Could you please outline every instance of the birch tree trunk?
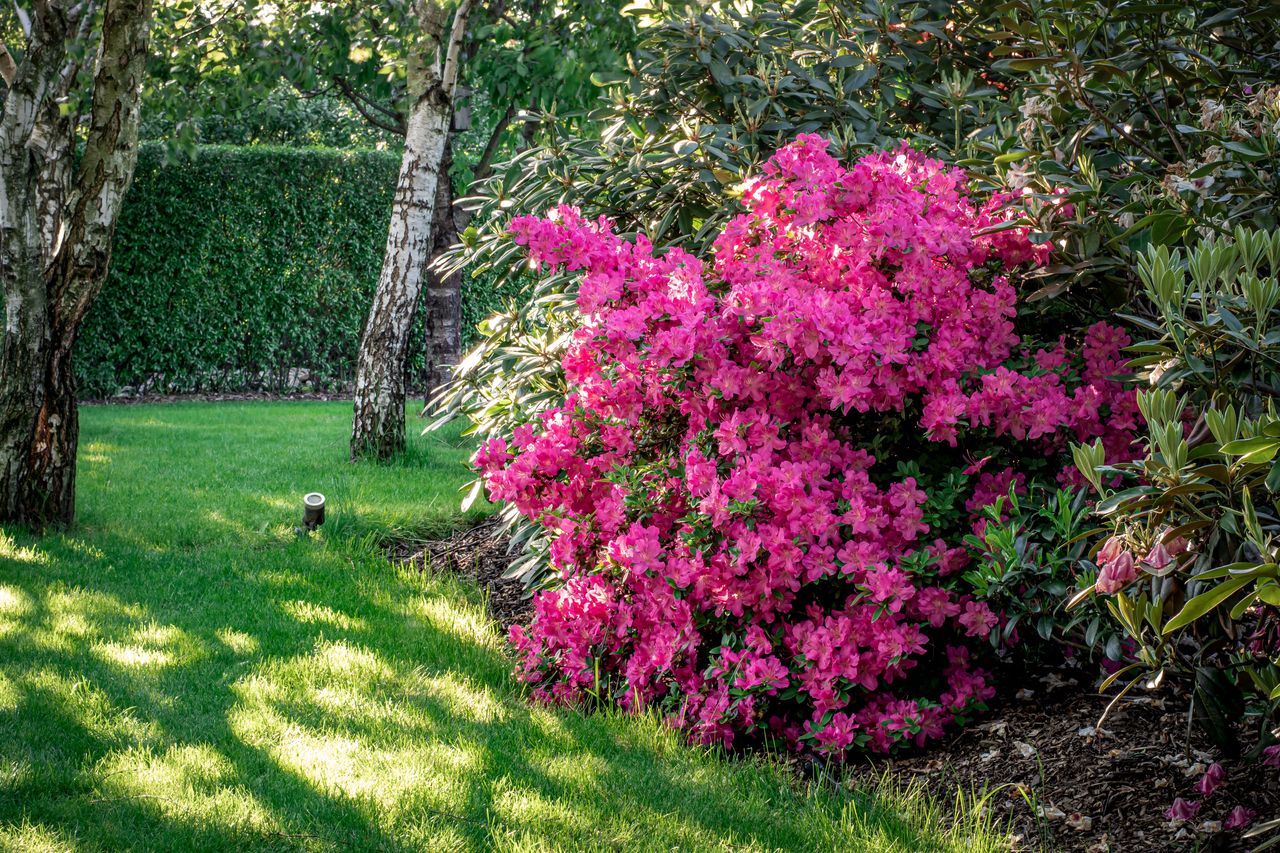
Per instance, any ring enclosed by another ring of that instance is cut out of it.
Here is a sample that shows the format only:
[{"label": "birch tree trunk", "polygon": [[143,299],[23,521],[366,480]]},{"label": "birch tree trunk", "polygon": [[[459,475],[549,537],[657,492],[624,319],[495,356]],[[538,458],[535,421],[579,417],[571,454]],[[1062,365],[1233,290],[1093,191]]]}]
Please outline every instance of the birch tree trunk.
[{"label": "birch tree trunk", "polygon": [[[424,351],[426,389],[423,396],[428,398],[434,389],[449,379],[451,368],[458,363],[461,353],[461,273],[444,275],[427,266],[423,308],[426,312]],[[433,225],[432,250],[433,258],[451,247],[460,238],[451,181],[446,178],[439,181]],[[447,145],[442,167],[446,176],[451,162],[451,145]]]},{"label": "birch tree trunk", "polygon": [[[71,354],[82,319],[100,290],[109,266],[114,226],[136,164],[140,93],[147,47],[151,0],[82,0],[78,3],[35,3],[21,63],[2,65],[9,88],[0,125],[0,279],[4,296],[4,326],[0,346],[0,520],[40,528],[52,523],[68,524],[74,519],[75,469],[79,428]],[[79,162],[75,162],[77,121],[61,109],[79,74],[78,56],[90,56],[95,63],[89,118]],[[98,50],[84,50],[102,8]]]},{"label": "birch tree trunk", "polygon": [[[419,15],[424,41],[422,55],[412,58],[407,75],[412,102],[406,125],[404,153],[396,190],[382,269],[371,309],[364,325],[356,364],[351,459],[367,455],[385,460],[405,449],[405,355],[433,250],[433,227],[440,181],[447,180],[442,167],[452,118],[452,99],[456,84],[461,44],[472,0],[464,0],[456,11],[447,47],[439,57],[445,15],[437,2],[419,4]],[[430,66],[426,60],[434,45],[438,60]]]}]

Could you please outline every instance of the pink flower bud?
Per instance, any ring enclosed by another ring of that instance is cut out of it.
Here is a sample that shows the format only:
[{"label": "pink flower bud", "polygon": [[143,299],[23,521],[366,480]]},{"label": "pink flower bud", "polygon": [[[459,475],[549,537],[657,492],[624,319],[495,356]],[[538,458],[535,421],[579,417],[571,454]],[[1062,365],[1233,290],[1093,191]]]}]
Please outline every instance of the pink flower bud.
[{"label": "pink flower bud", "polygon": [[1100,565],[1105,565],[1115,560],[1124,550],[1124,545],[1121,539],[1113,536],[1106,541],[1100,550],[1097,555],[1097,560]]},{"label": "pink flower bud", "polygon": [[1201,804],[1197,801],[1180,798],[1176,798],[1171,806],[1164,814],[1166,818],[1171,821],[1185,821],[1193,819],[1197,814],[1200,809]]},{"label": "pink flower bud", "polygon": [[1280,767],[1280,744],[1264,747],[1262,763],[1267,766],[1276,767]]},{"label": "pink flower bud", "polygon": [[1195,791],[1207,798],[1213,794],[1226,780],[1226,772],[1220,763],[1216,762],[1210,765],[1202,777],[1195,786]]},{"label": "pink flower bud", "polygon": [[1162,570],[1171,564],[1173,560],[1172,556],[1164,544],[1157,542],[1150,550],[1143,560],[1144,564],[1156,571]]},{"label": "pink flower bud", "polygon": [[1238,806],[1232,809],[1224,823],[1225,829],[1236,829],[1245,827],[1251,824],[1256,816],[1256,812],[1244,806]]},{"label": "pink flower bud", "polygon": [[1171,556],[1175,557],[1190,551],[1190,542],[1184,537],[1179,536],[1163,544]]},{"label": "pink flower bud", "polygon": [[1128,552],[1122,552],[1119,556],[1103,565],[1095,586],[1097,592],[1105,594],[1113,594],[1119,591],[1138,576],[1132,555]]}]

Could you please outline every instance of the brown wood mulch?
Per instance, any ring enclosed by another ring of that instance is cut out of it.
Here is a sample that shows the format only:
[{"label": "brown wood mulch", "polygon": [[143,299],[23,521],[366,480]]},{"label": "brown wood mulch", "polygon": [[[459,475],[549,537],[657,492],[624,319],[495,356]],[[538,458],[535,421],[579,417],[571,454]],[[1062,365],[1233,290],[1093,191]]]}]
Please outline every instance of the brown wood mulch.
[{"label": "brown wood mulch", "polygon": [[[1113,851],[1247,851],[1264,839],[1243,840],[1241,830],[1224,830],[1221,825],[1235,805],[1255,810],[1260,821],[1280,815],[1280,771],[1254,762],[1223,757],[1197,729],[1188,737],[1187,698],[1168,692],[1125,697],[1108,714],[1101,730],[1096,725],[1113,696],[1094,693],[1092,679],[1052,670],[1028,682],[1014,695],[997,702],[989,714],[946,741],[913,755],[848,767],[851,781],[872,781],[887,773],[903,781],[921,781],[943,802],[953,801],[958,790],[967,793],[997,790],[986,801],[997,819],[1008,823],[1015,837],[1014,849],[1098,853]],[[1227,781],[1207,799],[1195,793],[1194,787],[1214,761],[1223,764]],[[1199,813],[1189,822],[1171,822],[1164,814],[1177,797],[1202,801]]]},{"label": "brown wood mulch", "polygon": [[[842,774],[848,786],[872,785],[886,775],[906,784],[921,783],[943,803],[954,802],[959,791],[968,796],[987,794],[986,807],[1011,830],[1014,850],[1077,853],[1166,853],[1173,851],[1247,851],[1264,839],[1243,840],[1241,831],[1221,828],[1233,806],[1241,805],[1256,811],[1259,821],[1280,817],[1280,771],[1255,762],[1222,756],[1197,729],[1188,734],[1186,698],[1168,690],[1124,697],[1108,714],[1101,730],[1096,725],[1113,696],[1096,694],[1092,677],[1065,667],[1022,677],[1017,689],[996,699],[991,712],[947,740],[917,753],[848,764]],[[484,588],[493,617],[506,629],[529,620],[533,610],[518,581],[501,579],[512,558],[496,518],[442,540],[392,545],[391,558],[432,572],[455,571]],[[1207,800],[1193,791],[1208,765],[1217,761],[1226,769],[1226,782]],[[1173,823],[1163,815],[1177,797],[1204,801],[1194,820]]]},{"label": "brown wood mulch", "polygon": [[490,516],[473,527],[457,531],[447,538],[438,540],[398,542],[392,543],[388,554],[394,563],[414,565],[420,570],[434,573],[453,572],[469,579],[485,591],[489,610],[494,619],[502,626],[504,633],[515,623],[527,624],[532,615],[532,600],[525,597],[522,585],[518,580],[504,580],[502,576],[514,557],[508,550],[508,539],[500,532],[501,522],[496,516]]}]

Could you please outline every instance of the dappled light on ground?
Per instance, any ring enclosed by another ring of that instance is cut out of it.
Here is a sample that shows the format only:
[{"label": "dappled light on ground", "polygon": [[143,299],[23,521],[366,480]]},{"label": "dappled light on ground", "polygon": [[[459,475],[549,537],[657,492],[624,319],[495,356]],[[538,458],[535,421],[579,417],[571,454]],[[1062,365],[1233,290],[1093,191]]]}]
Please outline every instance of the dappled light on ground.
[{"label": "dappled light on ground", "polygon": [[[379,850],[682,848],[915,850],[967,848],[963,839],[931,835],[889,809],[851,836],[860,805],[847,794],[807,791],[787,774],[753,761],[735,762],[685,746],[655,719],[548,709],[524,704],[509,676],[510,662],[475,590],[453,579],[392,568],[370,538],[376,519],[407,528],[442,529],[458,519],[430,507],[453,500],[467,452],[417,438],[417,464],[351,467],[343,460],[346,405],[161,407],[85,411],[87,435],[110,434],[111,459],[85,463],[81,527],[38,540],[17,532],[0,536],[0,849]],[[335,524],[308,540],[292,535],[293,509],[304,488],[330,492]],[[299,452],[290,438],[300,429],[317,433],[313,449]],[[997,844],[985,834],[976,849]]]}]

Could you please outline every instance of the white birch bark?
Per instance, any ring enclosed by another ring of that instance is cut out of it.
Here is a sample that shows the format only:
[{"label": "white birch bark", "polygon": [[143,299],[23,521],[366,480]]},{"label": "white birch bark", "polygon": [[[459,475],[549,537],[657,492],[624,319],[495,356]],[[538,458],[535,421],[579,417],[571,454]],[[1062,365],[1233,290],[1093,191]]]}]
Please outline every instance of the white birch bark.
[{"label": "white birch bark", "polygon": [[[0,345],[0,522],[12,521],[36,527],[73,521],[78,420],[71,355],[79,327],[107,273],[115,224],[136,163],[140,95],[147,47],[151,0],[81,0],[75,3],[38,2],[31,17],[22,62],[0,67],[10,82],[0,126],[0,280],[4,297],[4,325]],[[88,39],[100,19],[100,31],[83,153],[75,163],[76,122],[60,109],[60,102],[77,78],[78,68],[68,48],[73,41]]]},{"label": "white birch bark", "polygon": [[[382,270],[371,309],[364,325],[356,363],[351,458],[367,455],[388,459],[405,448],[405,355],[433,250],[433,232],[439,181],[448,179],[442,169],[452,115],[452,100],[457,81],[460,47],[473,0],[463,0],[456,12],[448,41],[440,51],[444,16],[438,3],[423,3],[418,7],[424,47],[420,55],[411,58],[408,74],[412,103],[406,126],[404,153],[394,200]],[[432,52],[436,54],[435,63],[427,63]]]}]

